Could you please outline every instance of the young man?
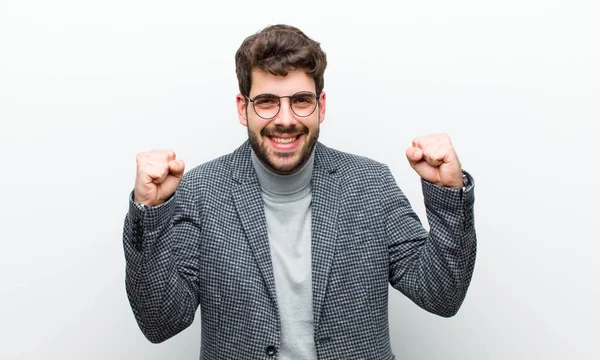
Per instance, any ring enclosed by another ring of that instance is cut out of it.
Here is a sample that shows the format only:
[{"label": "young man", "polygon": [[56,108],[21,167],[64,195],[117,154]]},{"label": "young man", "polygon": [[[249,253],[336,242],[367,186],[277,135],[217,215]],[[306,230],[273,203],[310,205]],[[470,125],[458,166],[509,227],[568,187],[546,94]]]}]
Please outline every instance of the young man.
[{"label": "young man", "polygon": [[406,152],[409,163],[421,177],[430,232],[426,232],[386,166],[372,160],[330,149],[318,142],[319,127],[326,115],[326,96],[322,86],[326,60],[320,45],[292,26],[271,26],[245,40],[235,56],[240,92],[236,97],[239,120],[248,130],[249,140],[233,152],[184,173],[184,163],[171,151],[154,151],[137,155],[137,177],[124,227],[127,293],[138,324],[149,341],[162,342],[189,326],[199,305],[202,318],[201,359],[393,359],[388,330],[388,283],[424,309],[444,317],[453,316],[461,306],[469,285],[475,261],[476,241],[473,217],[473,179],[463,172],[448,136],[432,135],[416,138]]}]

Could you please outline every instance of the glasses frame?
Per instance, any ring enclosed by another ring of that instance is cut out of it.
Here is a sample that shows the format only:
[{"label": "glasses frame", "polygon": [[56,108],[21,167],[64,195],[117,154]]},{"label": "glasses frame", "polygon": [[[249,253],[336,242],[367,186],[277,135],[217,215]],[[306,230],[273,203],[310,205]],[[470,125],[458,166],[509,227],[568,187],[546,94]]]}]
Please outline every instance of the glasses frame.
[{"label": "glasses frame", "polygon": [[[281,99],[286,98],[290,99],[289,103],[290,109],[296,116],[303,118],[307,117],[312,115],[319,106],[319,96],[311,91],[300,91],[292,95],[284,96],[277,96],[273,94],[262,94],[256,95],[253,100],[249,96],[245,95],[244,96],[248,101],[252,102],[254,112],[261,118],[266,120],[270,120],[274,118],[278,115],[281,110]],[[278,99],[278,109],[276,113],[271,117],[264,117],[259,114],[254,105],[255,98],[266,95],[272,96]],[[300,115],[295,112],[292,105],[292,98],[299,94],[310,94],[315,98],[316,104],[312,111],[306,115]]]}]

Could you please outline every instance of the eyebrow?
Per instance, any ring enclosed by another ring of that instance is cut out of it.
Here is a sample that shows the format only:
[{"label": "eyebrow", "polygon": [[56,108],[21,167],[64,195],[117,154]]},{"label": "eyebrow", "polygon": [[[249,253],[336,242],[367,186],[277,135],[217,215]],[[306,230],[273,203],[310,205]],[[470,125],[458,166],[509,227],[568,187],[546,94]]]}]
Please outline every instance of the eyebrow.
[{"label": "eyebrow", "polygon": [[281,96],[269,93],[265,93],[256,95],[255,96],[254,98],[259,97],[277,97],[275,98],[284,97],[290,97],[299,94],[308,94],[316,96],[314,93],[308,90],[300,90],[302,91],[298,91],[290,95],[283,95]]}]

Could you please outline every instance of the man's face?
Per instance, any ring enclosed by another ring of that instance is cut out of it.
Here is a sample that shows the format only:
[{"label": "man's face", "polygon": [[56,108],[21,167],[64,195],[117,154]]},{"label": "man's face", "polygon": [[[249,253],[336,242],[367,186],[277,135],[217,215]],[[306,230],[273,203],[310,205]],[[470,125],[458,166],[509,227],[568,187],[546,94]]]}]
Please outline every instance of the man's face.
[{"label": "man's face", "polygon": [[[304,165],[310,156],[317,142],[320,123],[324,120],[325,112],[325,93],[321,92],[316,110],[308,116],[302,117],[295,114],[290,107],[290,98],[280,98],[280,108],[278,113],[273,119],[264,119],[258,116],[254,109],[255,103],[248,101],[242,94],[238,94],[236,99],[240,123],[248,128],[248,133],[251,146],[258,158],[268,167],[277,173],[286,174],[292,173]],[[270,94],[278,96],[290,96],[300,92],[315,92],[315,84],[313,79],[302,70],[290,71],[287,76],[277,76],[257,70],[252,70],[252,84],[249,98],[254,99],[257,95]]]}]

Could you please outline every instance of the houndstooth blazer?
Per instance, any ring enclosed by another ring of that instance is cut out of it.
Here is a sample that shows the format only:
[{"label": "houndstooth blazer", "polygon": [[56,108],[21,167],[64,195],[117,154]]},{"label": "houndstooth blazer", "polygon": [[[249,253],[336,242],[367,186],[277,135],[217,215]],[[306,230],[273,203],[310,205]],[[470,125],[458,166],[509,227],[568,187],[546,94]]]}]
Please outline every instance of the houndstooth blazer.
[{"label": "houndstooth blazer", "polygon": [[[314,338],[319,359],[395,359],[390,344],[388,324],[388,284],[399,290],[421,308],[444,317],[453,316],[462,304],[473,272],[476,250],[476,238],[473,216],[473,179],[467,174],[470,185],[462,189],[447,189],[422,181],[425,204],[430,231],[425,230],[395,181],[388,167],[372,160],[334,150],[318,143],[316,147],[312,186],[312,255]],[[174,196],[160,206],[150,207],[135,204],[130,196],[130,208],[125,220],[123,238],[126,262],[126,289],[133,312],[143,334],[152,342],[163,342],[192,324],[198,305],[201,310],[201,359],[276,359],[280,341],[280,325],[261,189],[251,161],[249,143],[245,143],[234,152],[194,168],[185,174]]]}]

